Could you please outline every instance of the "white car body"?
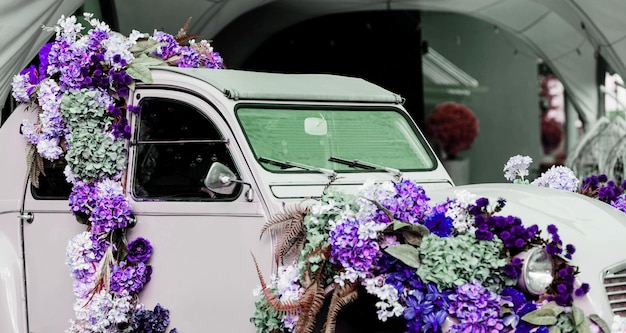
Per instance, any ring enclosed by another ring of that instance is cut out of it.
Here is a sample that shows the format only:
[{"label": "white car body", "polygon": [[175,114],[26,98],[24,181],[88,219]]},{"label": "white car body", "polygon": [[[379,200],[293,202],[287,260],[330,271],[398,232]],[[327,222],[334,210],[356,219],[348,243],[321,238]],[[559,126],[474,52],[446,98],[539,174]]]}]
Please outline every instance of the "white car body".
[{"label": "white car body", "polygon": [[[359,108],[380,108],[408,115],[394,95],[365,81],[331,76],[312,78],[316,82],[338,80],[347,90],[338,89],[336,95],[328,94],[336,88],[322,85],[294,88],[300,95],[279,95],[256,100],[254,88],[259,88],[258,84],[234,81],[227,86],[207,82],[205,72],[172,68],[152,69],[153,84],[137,84],[131,103],[138,104],[149,98],[165,98],[182,102],[202,111],[223,135],[240,180],[249,183],[253,193],[251,202],[244,195],[249,185],[242,185],[238,196],[232,200],[215,202],[174,200],[148,200],[140,198],[130,188],[138,169],[137,117],[130,118],[134,134],[129,147],[129,162],[125,178],[127,198],[137,219],[137,225],[130,231],[129,238],[140,236],[149,239],[156,249],[149,263],[155,268],[152,278],[140,295],[140,301],[150,308],[159,303],[170,310],[171,328],[176,327],[181,332],[255,332],[249,319],[254,311],[253,289],[260,283],[250,253],[255,255],[264,276],[270,276],[273,269],[273,246],[271,237],[260,238],[259,232],[269,217],[282,211],[284,205],[320,196],[329,179],[328,175],[318,172],[270,172],[259,163],[247,140],[235,111],[241,103],[277,105]],[[70,238],[85,229],[69,211],[67,198],[38,198],[33,194],[26,168],[26,140],[18,133],[23,118],[35,119],[36,114],[21,106],[0,129],[0,156],[2,160],[0,198],[0,333],[61,332],[69,327],[68,320],[74,317],[72,282],[65,260],[65,249]],[[575,243],[578,249],[573,263],[581,268],[580,280],[591,284],[591,293],[576,301],[586,312],[599,314],[610,324],[613,314],[604,289],[604,274],[615,265],[623,265],[626,261],[626,219],[622,213],[603,203],[574,194],[519,185],[488,185],[463,187],[477,195],[506,198],[509,202],[503,213],[520,216],[526,224],[557,225],[565,242]],[[428,170],[402,172],[402,177],[414,180],[425,188],[434,201],[454,195],[452,181],[429,147],[425,145],[435,164]],[[241,75],[266,82],[263,93],[280,92],[295,82],[307,83],[307,77],[280,74],[246,73],[224,70],[225,82],[230,72],[239,80]],[[379,170],[375,172],[341,172],[331,185],[352,193],[368,179],[395,180],[393,173]],[[352,89],[365,89],[355,101],[347,95]],[[248,87],[253,95],[245,95]]]}]

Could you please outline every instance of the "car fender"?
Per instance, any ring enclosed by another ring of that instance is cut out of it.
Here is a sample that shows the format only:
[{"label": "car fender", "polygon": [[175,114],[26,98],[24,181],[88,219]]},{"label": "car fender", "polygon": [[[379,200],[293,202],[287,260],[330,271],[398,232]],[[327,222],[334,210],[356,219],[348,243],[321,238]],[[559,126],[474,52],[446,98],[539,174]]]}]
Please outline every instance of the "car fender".
[{"label": "car fender", "polygon": [[24,283],[22,271],[22,264],[18,249],[15,248],[15,244],[4,231],[0,230],[0,332],[13,333],[26,332],[25,325],[24,305],[25,298],[23,297]]},{"label": "car fender", "polygon": [[579,267],[580,272],[577,276],[577,285],[585,282],[590,284],[590,292],[583,297],[575,298],[574,304],[589,314],[595,313],[606,321],[610,326],[613,320],[613,310],[609,303],[604,277],[612,266],[626,266],[626,214],[604,202],[576,193],[531,185],[513,184],[497,184],[476,184],[429,192],[429,196],[433,202],[441,202],[447,199],[456,197],[455,191],[465,190],[479,197],[487,197],[492,204],[499,198],[506,199],[506,205],[497,215],[510,215],[519,217],[525,226],[538,225],[542,238],[548,238],[546,230],[548,225],[553,224],[558,228],[563,244],[572,244],[577,248],[570,264]]}]

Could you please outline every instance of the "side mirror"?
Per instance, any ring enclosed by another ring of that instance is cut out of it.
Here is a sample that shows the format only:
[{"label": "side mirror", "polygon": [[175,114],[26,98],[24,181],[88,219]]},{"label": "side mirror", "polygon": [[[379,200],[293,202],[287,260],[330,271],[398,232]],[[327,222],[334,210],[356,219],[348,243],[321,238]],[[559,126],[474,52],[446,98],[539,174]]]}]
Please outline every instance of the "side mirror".
[{"label": "side mirror", "polygon": [[234,192],[236,183],[244,184],[250,186],[246,194],[246,198],[249,202],[253,201],[254,194],[250,184],[237,179],[236,175],[225,165],[219,162],[214,162],[211,166],[204,180],[204,185],[210,190],[216,193],[228,195],[232,194]]}]

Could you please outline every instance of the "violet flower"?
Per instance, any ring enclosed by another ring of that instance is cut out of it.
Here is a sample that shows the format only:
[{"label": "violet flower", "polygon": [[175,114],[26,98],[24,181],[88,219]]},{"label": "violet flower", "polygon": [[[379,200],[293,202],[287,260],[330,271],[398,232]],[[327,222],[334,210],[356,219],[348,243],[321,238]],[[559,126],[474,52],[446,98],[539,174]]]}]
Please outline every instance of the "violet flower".
[{"label": "violet flower", "polygon": [[128,244],[128,249],[127,260],[132,263],[146,263],[150,257],[153,250],[153,248],[148,240],[139,236]]}]

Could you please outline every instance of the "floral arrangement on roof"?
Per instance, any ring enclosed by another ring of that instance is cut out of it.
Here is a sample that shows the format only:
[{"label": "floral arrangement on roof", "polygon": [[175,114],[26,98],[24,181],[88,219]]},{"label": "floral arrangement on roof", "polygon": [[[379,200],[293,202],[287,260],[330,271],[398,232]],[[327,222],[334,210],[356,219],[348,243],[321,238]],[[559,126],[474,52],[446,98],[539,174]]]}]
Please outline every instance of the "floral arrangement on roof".
[{"label": "floral arrangement on roof", "polygon": [[447,102],[438,105],[432,113],[426,118],[426,132],[433,140],[438,147],[444,151],[446,159],[455,159],[460,152],[471,147],[478,134],[479,126],[477,118],[469,108],[463,105],[452,102]]},{"label": "floral arrangement on roof", "polygon": [[[626,213],[626,180],[619,185],[613,180],[609,180],[605,174],[593,175],[583,178],[582,184],[572,170],[564,166],[553,166],[539,177],[534,180],[531,184],[539,186],[580,193],[589,197],[594,198],[606,203],[619,210]],[[510,158],[505,165],[503,171],[506,179],[515,183],[522,184],[528,184],[529,180],[526,178],[529,174],[528,169],[533,160],[528,156],[517,155]]]},{"label": "floral arrangement on roof", "polygon": [[132,210],[125,196],[124,179],[127,157],[127,141],[130,137],[129,117],[139,113],[141,107],[127,103],[137,81],[151,82],[150,66],[168,66],[221,68],[223,61],[206,40],[197,43],[189,38],[186,25],[176,36],[155,30],[152,36],[135,30],[127,37],[110,29],[107,24],[86,13],[85,20],[92,27],[86,32],[74,16],[60,18],[55,26],[43,28],[55,33],[55,40],[39,49],[39,66],[31,65],[13,78],[13,96],[18,102],[28,103],[29,109],[37,113],[37,120],[33,123],[27,120],[22,123],[21,132],[29,144],[29,164],[31,180],[36,187],[44,158],[51,161],[62,160],[66,162],[65,174],[68,182],[73,186],[69,199],[69,208],[79,222],[86,225],[86,230],[69,240],[66,255],[66,262],[74,279],[75,316],[66,332],[166,332],[169,322],[169,311],[158,304],[150,311],[139,300],[139,294],[151,278],[153,267],[148,263],[154,248],[147,239],[139,237],[127,242],[126,231],[136,223]]},{"label": "floral arrangement on roof", "polygon": [[[327,189],[321,199],[312,204],[289,207],[269,220],[261,232],[280,230],[274,258],[279,266],[277,274],[266,281],[259,271],[260,284],[256,309],[251,319],[259,333],[276,332],[310,332],[321,327],[324,332],[334,332],[344,311],[364,297],[371,297],[377,320],[385,332],[590,332],[591,327],[597,332],[610,332],[607,326],[598,316],[590,315],[590,320],[573,304],[574,298],[584,296],[589,290],[588,283],[576,284],[578,268],[569,264],[576,247],[561,240],[556,225],[547,226],[547,236],[543,237],[537,225],[524,225],[519,217],[500,214],[505,211],[506,200],[479,198],[464,190],[456,191],[456,198],[433,204],[422,187],[407,179],[380,183],[367,182],[355,196]],[[519,282],[525,274],[525,262],[532,258],[543,258],[536,262],[551,262],[543,270],[541,283],[523,288]],[[400,329],[394,330],[383,325],[400,322]]]}]

